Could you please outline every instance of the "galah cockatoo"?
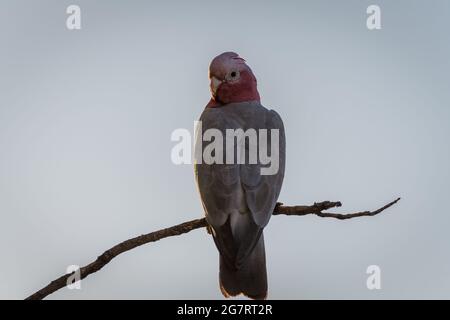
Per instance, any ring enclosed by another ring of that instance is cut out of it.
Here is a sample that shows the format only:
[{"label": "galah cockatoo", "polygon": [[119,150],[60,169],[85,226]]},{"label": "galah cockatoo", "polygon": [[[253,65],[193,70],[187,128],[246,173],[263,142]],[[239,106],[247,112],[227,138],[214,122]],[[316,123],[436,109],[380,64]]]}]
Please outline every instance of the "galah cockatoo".
[{"label": "galah cockatoo", "polygon": [[[218,129],[225,138],[227,129],[242,129],[245,133],[249,128],[254,130],[267,129],[267,150],[271,150],[272,137],[269,136],[271,129],[278,129],[279,135],[278,147],[279,163],[278,169],[274,174],[262,175],[261,168],[268,166],[258,159],[256,163],[226,163],[226,153],[231,151],[223,147],[223,163],[208,164],[203,162],[195,164],[195,176],[208,224],[220,256],[219,282],[222,293],[226,297],[242,294],[254,299],[265,299],[267,295],[267,277],[263,231],[272,214],[280,192],[284,175],[285,163],[285,136],[283,123],[280,117],[275,111],[267,109],[261,105],[255,76],[243,58],[232,52],[226,52],[212,59],[209,70],[210,86],[212,97],[200,117],[202,134],[209,129]],[[204,148],[205,142],[197,140],[195,149]],[[249,139],[244,139],[245,152],[249,151]]]}]

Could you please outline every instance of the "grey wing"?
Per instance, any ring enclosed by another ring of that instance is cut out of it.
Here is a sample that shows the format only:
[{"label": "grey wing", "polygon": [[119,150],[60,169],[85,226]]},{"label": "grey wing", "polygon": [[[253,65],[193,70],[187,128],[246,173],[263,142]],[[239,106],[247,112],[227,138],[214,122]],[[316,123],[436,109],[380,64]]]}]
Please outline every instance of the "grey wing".
[{"label": "grey wing", "polygon": [[[265,165],[260,162],[256,165],[243,165],[241,168],[241,180],[245,192],[247,205],[251,212],[254,221],[259,227],[264,228],[267,224],[272,214],[278,199],[281,189],[284,177],[285,167],[285,153],[286,146],[284,126],[281,118],[275,111],[271,110],[266,113],[265,122],[265,127],[268,131],[267,153],[272,157],[271,163]],[[266,168],[266,173],[272,173],[274,174],[261,175],[261,168]],[[278,129],[278,141],[275,134],[270,129]],[[275,153],[270,155],[272,148]],[[278,156],[275,154],[278,150]]]},{"label": "grey wing", "polygon": [[238,210],[239,204],[237,190],[240,188],[239,183],[239,167],[236,165],[214,164],[209,165],[205,164],[196,164],[195,167],[196,178],[198,187],[208,223],[215,227],[219,227],[224,224],[232,212]]},{"label": "grey wing", "polygon": [[[195,175],[197,184],[208,223],[213,227],[221,227],[227,220],[229,215],[240,208],[239,201],[242,197],[240,194],[240,186],[239,165],[235,164],[207,164],[203,162],[195,164]],[[231,126],[224,119],[223,110],[215,109],[205,109],[200,118],[202,124],[201,128],[197,127],[196,134],[195,153],[199,147],[201,151],[209,143],[197,139],[200,129],[203,135],[207,129],[217,129],[224,132],[226,127]]]},{"label": "grey wing", "polygon": [[[233,234],[230,223],[230,215],[234,216],[238,215],[244,201],[244,195],[240,181],[240,170],[238,164],[207,164],[203,162],[195,164],[195,175],[198,188],[208,224],[212,227],[213,235],[214,240],[218,249],[228,266],[234,268],[239,245],[237,240]],[[200,119],[203,133],[210,128],[220,129],[229,125],[223,123],[224,118],[221,114],[222,110],[210,109],[204,111]],[[195,150],[204,147],[205,143],[196,139]],[[196,137],[199,133],[197,128]]]}]

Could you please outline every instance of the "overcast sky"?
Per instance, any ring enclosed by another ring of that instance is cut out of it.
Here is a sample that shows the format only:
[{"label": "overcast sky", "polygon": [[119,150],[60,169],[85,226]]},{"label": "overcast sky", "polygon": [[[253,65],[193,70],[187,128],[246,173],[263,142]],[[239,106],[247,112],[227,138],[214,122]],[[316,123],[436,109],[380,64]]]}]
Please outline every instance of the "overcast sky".
[{"label": "overcast sky", "polygon": [[[374,209],[400,196],[401,202],[379,216],[341,221],[316,217],[274,216],[265,230],[265,237],[270,299],[364,298],[450,298],[450,214],[447,204],[450,188],[450,72],[448,30],[450,2],[446,0],[426,1],[226,1],[61,1],[4,0],[0,2],[0,266],[0,299],[24,298],[66,271],[68,265],[86,265],[108,248],[125,239],[203,216],[191,165],[174,165],[170,159],[172,131],[178,128],[191,129],[209,99],[207,69],[211,58],[224,51],[236,51],[247,60],[257,77],[263,105],[276,110],[284,120],[287,138],[287,161],[285,181],[279,200],[290,205],[340,199],[344,205],[338,212]],[[184,235],[143,246],[119,256],[99,272],[82,281],[82,290],[61,289],[48,299],[182,298],[222,299],[218,286],[218,254],[211,238],[203,229]],[[81,7],[82,30],[69,31],[66,27],[66,6],[76,3]],[[374,2],[381,7],[382,30],[369,31],[366,26],[366,8]],[[366,289],[366,269],[370,264],[381,267],[381,290]]]}]

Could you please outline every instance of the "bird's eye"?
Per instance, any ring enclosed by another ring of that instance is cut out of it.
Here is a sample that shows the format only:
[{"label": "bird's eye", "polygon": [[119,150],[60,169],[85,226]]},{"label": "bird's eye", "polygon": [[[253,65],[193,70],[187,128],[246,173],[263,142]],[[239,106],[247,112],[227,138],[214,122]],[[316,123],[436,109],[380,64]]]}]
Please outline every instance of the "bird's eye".
[{"label": "bird's eye", "polygon": [[232,71],[226,76],[226,80],[229,81],[235,81],[239,79],[240,77],[240,72],[236,70],[233,71]]}]

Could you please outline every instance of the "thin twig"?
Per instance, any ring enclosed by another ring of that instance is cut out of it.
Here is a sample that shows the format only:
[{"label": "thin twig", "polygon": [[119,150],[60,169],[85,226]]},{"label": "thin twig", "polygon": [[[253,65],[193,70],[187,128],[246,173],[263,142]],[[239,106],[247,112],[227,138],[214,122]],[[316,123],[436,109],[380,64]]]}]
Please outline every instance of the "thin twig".
[{"label": "thin twig", "polygon": [[352,218],[366,216],[374,216],[378,214],[397,203],[401,198],[397,198],[397,199],[374,211],[365,211],[353,213],[344,214],[336,213],[322,212],[323,210],[327,210],[334,207],[340,207],[342,206],[341,202],[331,202],[327,201],[318,203],[315,203],[311,206],[282,206],[282,203],[278,203],[275,209],[273,214],[276,215],[284,214],[285,215],[295,215],[300,216],[305,215],[312,214],[316,215],[320,217],[333,218],[341,220],[351,219]]},{"label": "thin twig", "polygon": [[[123,253],[142,245],[169,237],[184,234],[196,229],[202,228],[208,226],[206,219],[204,218],[190,221],[164,229],[135,237],[122,242],[109,249],[102,254],[93,262],[81,268],[80,269],[80,280],[100,270],[114,258]],[[327,201],[321,202],[308,206],[285,206],[280,203],[278,203],[273,212],[274,215],[293,215],[300,216],[312,214],[322,217],[329,217],[343,220],[358,217],[376,215],[398,202],[399,198],[374,211],[368,211],[345,214],[331,213],[321,212],[333,208],[342,206],[341,202],[333,202]],[[40,300],[52,293],[66,286],[69,278],[73,279],[74,272],[64,275],[53,281],[45,287],[26,298],[26,300]]]}]

